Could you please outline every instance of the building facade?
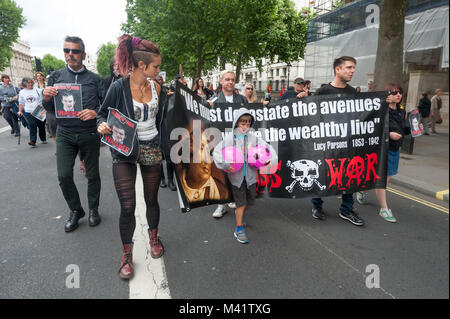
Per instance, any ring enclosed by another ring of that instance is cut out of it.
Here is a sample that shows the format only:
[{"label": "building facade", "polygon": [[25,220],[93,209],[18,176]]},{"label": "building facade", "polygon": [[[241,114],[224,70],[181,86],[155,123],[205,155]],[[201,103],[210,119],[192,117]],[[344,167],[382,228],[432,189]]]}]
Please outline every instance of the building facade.
[{"label": "building facade", "polygon": [[[307,45],[305,55],[305,77],[312,80],[312,89],[319,88],[321,83],[328,83],[334,76],[332,65],[334,59],[344,55],[354,56],[357,61],[356,71],[350,84],[355,87],[360,86],[362,91],[366,91],[368,82],[373,79],[378,42],[378,36],[381,7],[381,0],[357,0],[339,8],[318,16],[309,22],[308,29]],[[409,0],[405,19],[404,40],[404,71],[408,78],[405,87],[407,91],[406,102],[407,109],[411,110],[418,105],[421,93],[426,92],[432,96],[435,89],[440,88],[443,92],[442,97],[444,106],[441,111],[445,122],[448,126],[448,102],[449,80],[448,76],[449,58],[449,6],[448,1],[440,0]]]},{"label": "building facade", "polygon": [[10,62],[10,67],[9,67],[2,71],[0,73],[9,75],[11,79],[11,83],[12,83],[18,87],[24,77],[33,77],[33,69],[32,62],[33,58],[31,55],[31,49],[29,43],[21,40],[19,40],[13,44],[13,56]]}]

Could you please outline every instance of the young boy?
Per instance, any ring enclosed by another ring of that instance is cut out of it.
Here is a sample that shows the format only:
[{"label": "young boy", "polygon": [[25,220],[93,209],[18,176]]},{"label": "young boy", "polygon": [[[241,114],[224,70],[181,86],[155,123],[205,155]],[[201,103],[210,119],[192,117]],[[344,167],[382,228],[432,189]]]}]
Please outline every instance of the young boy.
[{"label": "young boy", "polygon": [[[253,127],[255,120],[247,108],[241,108],[236,112],[233,124],[233,134],[226,135],[223,141],[216,146],[213,155],[214,161],[217,167],[227,172],[228,178],[231,184],[231,188],[236,205],[236,227],[234,235],[238,242],[245,244],[249,242],[245,232],[243,224],[243,218],[244,214],[254,203],[256,195],[257,172],[258,170],[256,167],[249,165],[247,157],[248,150],[252,147],[258,145],[265,145],[270,151],[271,155],[271,159],[264,164],[273,166],[278,163],[277,154],[271,146],[261,139],[256,137],[253,133]],[[242,168],[235,172],[230,162],[226,162],[222,153],[222,148],[233,146],[241,150],[244,155],[244,162]]]}]

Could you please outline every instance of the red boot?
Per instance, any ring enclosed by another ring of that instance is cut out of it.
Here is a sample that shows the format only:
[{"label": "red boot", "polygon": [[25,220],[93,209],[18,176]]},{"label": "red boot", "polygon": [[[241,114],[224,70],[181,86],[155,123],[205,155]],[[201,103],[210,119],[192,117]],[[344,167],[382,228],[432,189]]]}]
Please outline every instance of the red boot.
[{"label": "red boot", "polygon": [[133,275],[133,269],[132,256],[133,244],[126,244],[124,245],[123,246],[123,252],[121,262],[121,266],[119,270],[120,277],[124,279],[130,279]]},{"label": "red boot", "polygon": [[163,245],[162,244],[158,237],[157,232],[158,231],[157,229],[153,229],[151,232],[150,243],[150,250],[152,258],[159,258],[163,255],[164,251]]}]

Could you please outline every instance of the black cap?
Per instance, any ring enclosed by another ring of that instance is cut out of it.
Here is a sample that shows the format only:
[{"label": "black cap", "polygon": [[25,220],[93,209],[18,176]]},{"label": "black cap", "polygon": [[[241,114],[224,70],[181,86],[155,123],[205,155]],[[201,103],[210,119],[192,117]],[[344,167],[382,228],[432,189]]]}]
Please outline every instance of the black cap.
[{"label": "black cap", "polygon": [[303,84],[303,85],[305,84],[305,80],[303,78],[299,77],[294,80],[294,84]]}]

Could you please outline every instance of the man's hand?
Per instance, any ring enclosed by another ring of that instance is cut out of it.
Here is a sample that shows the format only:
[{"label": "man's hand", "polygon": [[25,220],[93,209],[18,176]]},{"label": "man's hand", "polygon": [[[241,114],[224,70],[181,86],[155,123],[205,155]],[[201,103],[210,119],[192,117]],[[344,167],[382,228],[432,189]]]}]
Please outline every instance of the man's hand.
[{"label": "man's hand", "polygon": [[397,141],[395,140],[400,140],[402,137],[402,135],[396,132],[390,132],[389,134],[391,139]]},{"label": "man's hand", "polygon": [[263,99],[261,99],[261,103],[265,106],[267,106],[270,102],[271,101],[267,101]]},{"label": "man's hand", "polygon": [[47,87],[43,90],[43,97],[44,101],[48,102],[51,98],[57,95],[58,93],[57,89],[51,86]]},{"label": "man's hand", "polygon": [[309,91],[305,90],[301,92],[295,97],[300,98],[306,97],[308,96],[308,92]]},{"label": "man's hand", "polygon": [[109,134],[111,133],[111,129],[107,123],[106,122],[102,122],[98,127],[97,129],[98,133],[105,135],[103,134]]},{"label": "man's hand", "polygon": [[81,121],[85,121],[89,120],[94,119],[96,118],[97,114],[94,110],[86,109],[79,113],[79,117]]}]

